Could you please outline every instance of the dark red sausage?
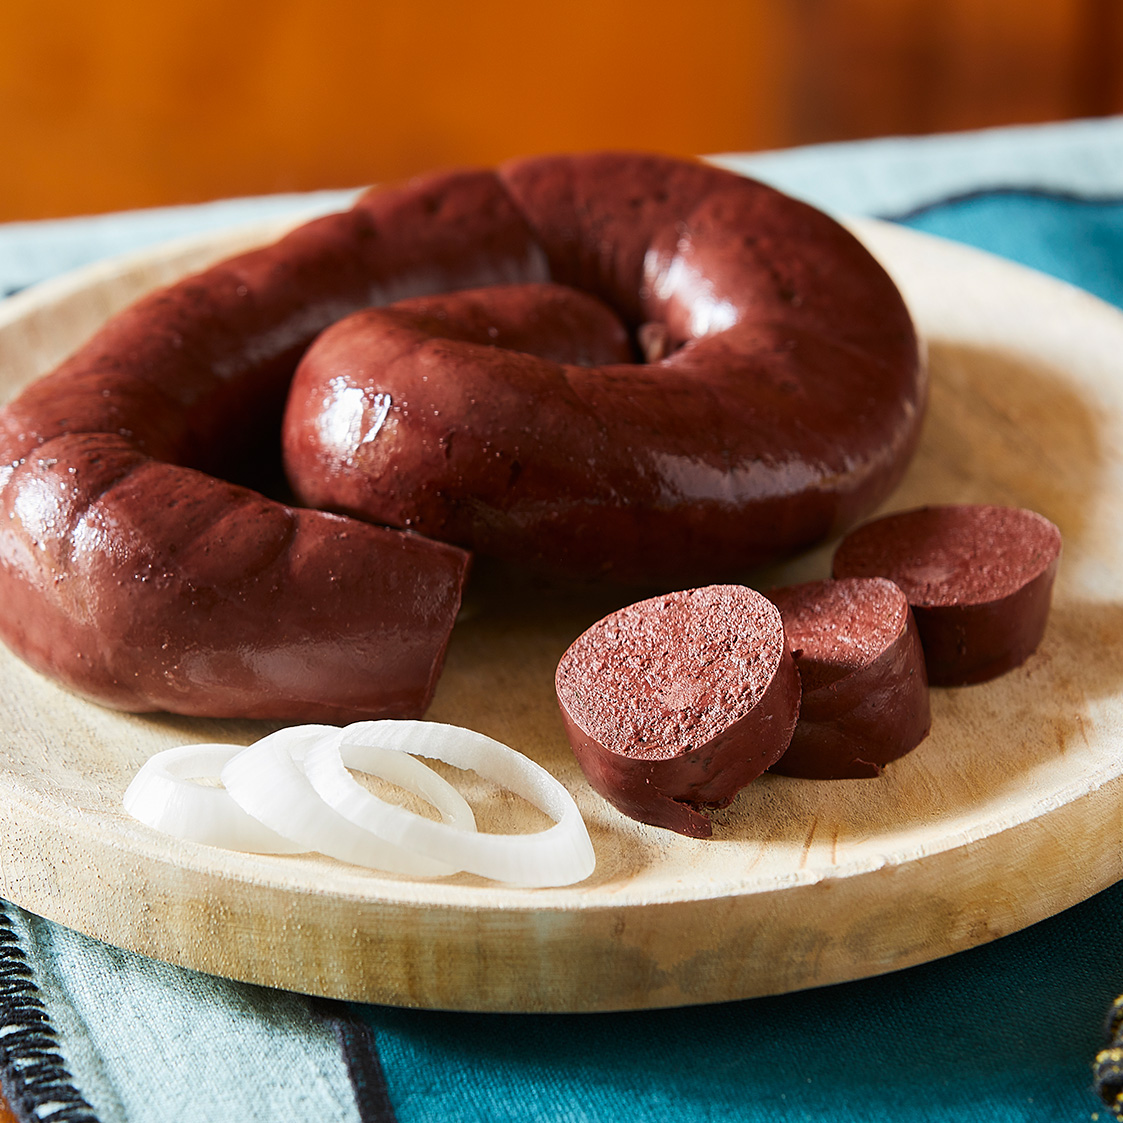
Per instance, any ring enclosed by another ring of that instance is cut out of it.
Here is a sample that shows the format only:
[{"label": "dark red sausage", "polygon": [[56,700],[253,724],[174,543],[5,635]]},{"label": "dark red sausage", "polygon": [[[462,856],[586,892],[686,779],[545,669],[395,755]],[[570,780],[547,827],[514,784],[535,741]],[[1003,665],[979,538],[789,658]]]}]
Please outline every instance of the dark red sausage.
[{"label": "dark red sausage", "polygon": [[879,776],[885,765],[915,748],[928,735],[931,719],[925,661],[916,624],[903,591],[891,581],[879,578],[851,578],[813,582],[770,590],[768,596],[778,606],[801,680],[802,694],[799,719],[790,746],[770,771],[784,775],[816,779],[862,778]]},{"label": "dark red sausage", "polygon": [[765,597],[743,586],[712,586],[644,600],[611,614],[581,635],[565,653],[556,672],[556,690],[567,734],[582,769],[593,788],[631,818],[694,837],[710,837],[713,828],[702,809],[722,807],[780,757],[790,741],[800,702],[799,678],[785,639],[779,611]]},{"label": "dark red sausage", "polygon": [[[397,347],[354,336],[350,359],[342,345],[331,352],[329,410],[342,392],[360,395],[366,411],[389,419],[373,438],[368,428],[325,425],[321,418],[329,372],[312,356],[293,389],[286,440],[289,476],[303,500],[445,539],[475,550],[572,574],[676,586],[730,575],[796,551],[854,522],[888,494],[905,469],[917,439],[926,386],[910,318],[891,280],[855,238],[828,217],[765,186],[704,165],[647,156],[603,155],[525,160],[501,169],[501,182],[533,230],[555,281],[594,294],[616,310],[647,355],[667,355],[655,362],[599,365],[450,362],[442,375],[418,362],[403,365]],[[497,472],[496,463],[519,466],[519,472]]]},{"label": "dark red sausage", "polygon": [[421,715],[431,695],[457,608],[467,558],[453,548],[318,512],[295,510],[202,473],[145,457],[123,439],[97,433],[53,439],[23,461],[4,491],[0,516],[9,527],[21,520],[20,505],[35,501],[37,521],[22,517],[22,535],[4,534],[5,637],[31,664],[81,693],[118,708],[292,720],[346,720],[351,714]]},{"label": "dark red sausage", "polygon": [[31,386],[0,413],[0,586],[2,638],[26,661],[82,694],[123,709],[298,720],[418,715],[428,703],[458,605],[468,557],[455,548],[317,512],[292,510],[202,474],[230,469],[276,439],[276,428],[293,368],[311,339],[325,326],[362,307],[420,293],[546,277],[545,259],[518,211],[490,172],[464,172],[365,196],[352,211],[311,222],[268,248],[244,254],[142,300],[113,319],[57,371]]},{"label": "dark red sausage", "polygon": [[890,515],[859,527],[843,540],[833,559],[835,577],[884,576],[902,587],[915,615],[925,653],[930,684],[948,686],[985,682],[1020,665],[1037,649],[1044,635],[1062,544],[1058,528],[1036,512],[1016,508],[966,505],[922,508]]},{"label": "dark red sausage", "polygon": [[[566,420],[568,405],[528,401],[528,423],[572,449],[578,491],[559,500],[549,473],[524,473],[536,486],[512,487],[518,553],[556,557],[563,568],[653,579],[671,572],[741,566],[797,548],[858,516],[893,485],[913,449],[925,392],[912,327],[895,288],[855,240],[820,214],[728,173],[658,158],[611,155],[527,161],[497,172],[458,172],[366,194],[350,212],[311,222],[269,248],[240,256],[142,300],[114,319],[71,359],[0,412],[0,503],[9,516],[0,527],[0,631],[17,654],[84,694],[127,709],[307,719],[415,712],[426,703],[455,611],[466,560],[459,551],[269,504],[200,473],[256,478],[253,466],[268,458],[293,368],[322,329],[359,309],[427,293],[555,279],[605,297],[641,339],[673,353],[649,367],[610,363],[573,386],[590,426],[580,435]],[[426,668],[408,675],[413,686],[388,685],[399,662]],[[238,565],[183,567],[184,557],[238,559]],[[481,508],[502,540],[504,511]],[[230,627],[212,622],[213,605],[227,606]],[[456,419],[447,414],[442,449],[457,435]],[[400,643],[426,651],[398,660]],[[307,657],[318,644],[331,657]]]},{"label": "dark red sausage", "polygon": [[[584,293],[558,285],[522,285],[470,290],[443,297],[418,298],[354,314],[323,333],[298,367],[285,424],[286,462],[298,465],[303,503],[363,516],[376,504],[384,521],[442,540],[469,541],[486,553],[497,508],[506,507],[507,523],[519,513],[511,492],[551,495],[553,508],[562,511],[571,500],[567,470],[582,449],[546,440],[537,419],[543,410],[554,416],[565,407],[557,397],[580,409],[565,385],[568,366],[629,361],[632,347],[627,330],[606,304]],[[339,474],[335,461],[325,458],[325,446],[336,447],[339,433],[352,449],[349,471]],[[528,513],[528,522],[537,523],[545,517],[537,506]],[[502,426],[504,440],[492,439],[496,424]]]}]

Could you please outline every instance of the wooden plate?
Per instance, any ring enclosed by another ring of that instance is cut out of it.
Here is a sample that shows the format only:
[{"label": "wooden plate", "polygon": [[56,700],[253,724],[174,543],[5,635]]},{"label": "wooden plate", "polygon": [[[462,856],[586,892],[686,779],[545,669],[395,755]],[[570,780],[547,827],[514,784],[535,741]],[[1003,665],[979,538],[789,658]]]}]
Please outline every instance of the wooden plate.
[{"label": "wooden plate", "polygon": [[[980,944],[1053,914],[1123,877],[1123,375],[1123,315],[1077,290],[982,254],[892,227],[863,222],[855,227],[898,278],[929,343],[933,393],[922,448],[890,508],[929,502],[983,501],[1031,506],[1061,525],[1066,547],[1050,625],[1043,647],[1023,668],[989,685],[935,692],[932,736],[879,780],[825,783],[766,776],[744,791],[705,843],[639,825],[618,814],[585,786],[564,740],[552,693],[552,669],[573,636],[613,605],[529,581],[481,579],[469,597],[430,716],[480,729],[534,756],[571,788],[585,813],[598,857],[597,871],[585,884],[557,890],[514,890],[468,876],[417,882],[322,860],[239,855],[163,838],[126,817],[119,804],[127,782],[149,753],[185,740],[249,742],[266,730],[256,724],[119,715],[75,699],[3,653],[0,664],[3,734],[0,763],[0,893],[32,911],[119,946],[219,975],[318,994],[410,1006],[498,1011],[576,1011],[670,1006],[782,992],[886,972]],[[271,224],[167,246],[51,282],[0,305],[0,370],[5,394],[57,361],[113,310],[145,288],[278,232]],[[466,787],[489,828],[535,829],[534,813],[473,781]],[[760,585],[827,575],[826,548],[758,579]]]}]

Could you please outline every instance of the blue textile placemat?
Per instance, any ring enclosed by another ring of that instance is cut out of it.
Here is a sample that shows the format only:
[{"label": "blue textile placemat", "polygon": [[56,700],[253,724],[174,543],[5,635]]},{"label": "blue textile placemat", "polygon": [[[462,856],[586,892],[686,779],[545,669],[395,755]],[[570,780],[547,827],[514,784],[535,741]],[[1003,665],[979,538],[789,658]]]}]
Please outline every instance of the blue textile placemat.
[{"label": "blue textile placemat", "polygon": [[919,208],[901,216],[887,216],[913,229],[962,242],[1028,266],[1078,286],[1119,307],[1123,306],[1123,192],[1119,199],[1095,200],[1059,193],[1011,189],[974,193]]},{"label": "blue textile placemat", "polygon": [[[984,947],[878,978],[773,998],[644,1013],[551,1016],[455,1014],[325,1002],[216,979],[122,952],[6,905],[0,918],[0,1080],[20,1119],[148,1123],[239,1118],[422,1123],[543,1119],[580,1123],[665,1123],[670,1120],[982,1123],[1109,1119],[1093,1082],[1093,1062],[1106,1041],[1103,1020],[1123,984],[1123,884],[1050,919]],[[730,158],[730,163],[774,181],[831,209],[888,217],[919,230],[966,242],[1062,278],[1123,306],[1123,121],[1108,121],[947,137],[877,142]],[[59,257],[56,224],[45,224],[50,248],[36,267],[34,223],[0,229],[0,284],[15,287],[50,274]],[[112,221],[129,249],[155,232],[149,212]],[[21,245],[17,271],[4,250]],[[81,222],[73,220],[73,245],[81,244]]]}]

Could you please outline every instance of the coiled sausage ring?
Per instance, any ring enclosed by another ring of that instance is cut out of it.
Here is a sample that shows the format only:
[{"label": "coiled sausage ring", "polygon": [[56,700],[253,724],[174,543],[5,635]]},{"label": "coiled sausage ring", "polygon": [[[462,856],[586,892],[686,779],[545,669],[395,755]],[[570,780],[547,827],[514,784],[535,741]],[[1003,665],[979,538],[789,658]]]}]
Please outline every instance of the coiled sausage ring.
[{"label": "coiled sausage ring", "polygon": [[[363,195],[351,210],[307,223],[271,246],[238,256],[146,297],[108,322],[83,348],[0,411],[0,588],[3,638],[26,662],[86,696],[120,709],[310,721],[419,715],[428,704],[456,613],[470,549],[567,573],[666,587],[722,578],[803,549],[868,513],[898,482],[916,444],[927,386],[911,319],[892,281],[854,237],[828,217],[763,185],[706,165],[637,154],[533,158],[492,170],[455,171]],[[299,506],[280,503],[240,484],[282,422],[284,458]]]}]

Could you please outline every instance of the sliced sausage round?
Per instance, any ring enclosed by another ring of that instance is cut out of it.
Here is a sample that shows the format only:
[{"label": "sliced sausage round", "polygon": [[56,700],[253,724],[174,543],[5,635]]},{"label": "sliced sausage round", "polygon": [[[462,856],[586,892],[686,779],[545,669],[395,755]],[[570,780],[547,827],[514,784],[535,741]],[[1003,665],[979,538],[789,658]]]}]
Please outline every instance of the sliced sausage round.
[{"label": "sliced sausage round", "polygon": [[786,642],[779,610],[761,594],[741,586],[722,584],[647,599],[608,615],[580,636],[565,653],[557,668],[556,689],[566,730],[576,756],[591,785],[621,811],[637,820],[695,837],[710,837],[713,828],[703,809],[723,807],[781,756],[791,738],[799,707],[799,677]]},{"label": "sliced sausage round", "polygon": [[950,686],[988,681],[1022,664],[1037,648],[1043,638],[1062,547],[1060,530],[1046,518],[1027,509],[982,505],[928,506],[875,519],[846,535],[833,558],[834,577],[883,576],[900,585],[913,609],[923,645],[931,685]]},{"label": "sliced sausage round", "polygon": [[816,779],[864,778],[880,775],[885,765],[915,748],[929,733],[931,718],[925,662],[917,627],[904,593],[893,582],[880,578],[847,578],[812,582],[768,591],[768,596],[779,609],[802,684],[800,715],[789,748],[770,771],[784,775]]}]

